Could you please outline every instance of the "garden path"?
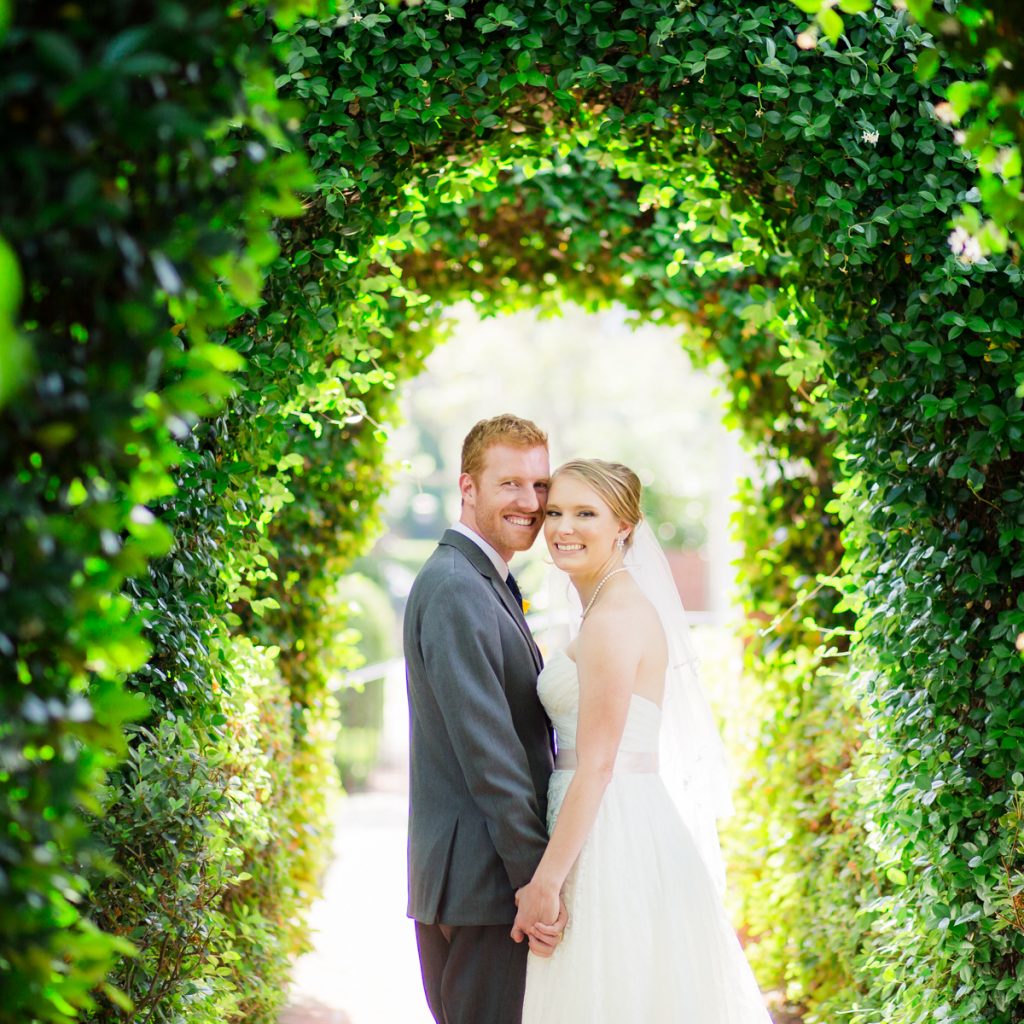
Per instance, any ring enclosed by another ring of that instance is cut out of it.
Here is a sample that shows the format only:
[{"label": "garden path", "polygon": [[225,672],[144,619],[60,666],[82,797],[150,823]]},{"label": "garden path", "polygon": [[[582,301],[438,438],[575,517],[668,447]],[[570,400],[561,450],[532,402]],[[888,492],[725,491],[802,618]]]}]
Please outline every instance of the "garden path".
[{"label": "garden path", "polygon": [[296,962],[289,1002],[280,1020],[287,1024],[432,1024],[422,989],[412,923],[406,917],[407,713],[401,662],[387,683],[381,765],[371,778],[369,790],[346,797],[339,808],[335,830],[335,855],[326,877],[323,895],[311,912],[314,949]]}]

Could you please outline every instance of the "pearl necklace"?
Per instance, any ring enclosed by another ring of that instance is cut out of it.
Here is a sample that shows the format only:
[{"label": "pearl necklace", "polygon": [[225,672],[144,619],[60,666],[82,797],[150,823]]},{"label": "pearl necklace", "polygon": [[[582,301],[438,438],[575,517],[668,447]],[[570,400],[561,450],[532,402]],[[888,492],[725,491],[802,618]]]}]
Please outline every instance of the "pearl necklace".
[{"label": "pearl necklace", "polygon": [[599,594],[607,581],[613,576],[619,573],[626,571],[626,567],[620,566],[606,574],[599,582],[594,592],[581,616],[581,622],[586,616],[594,604]]}]

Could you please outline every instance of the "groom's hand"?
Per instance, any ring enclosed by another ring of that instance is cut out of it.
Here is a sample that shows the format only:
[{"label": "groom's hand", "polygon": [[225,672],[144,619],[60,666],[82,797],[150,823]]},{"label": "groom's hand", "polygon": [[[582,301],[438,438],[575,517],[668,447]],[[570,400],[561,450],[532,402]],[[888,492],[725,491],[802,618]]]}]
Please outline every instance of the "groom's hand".
[{"label": "groom's hand", "polygon": [[534,882],[516,892],[516,903],[519,909],[511,934],[514,941],[519,942],[528,937],[531,951],[540,956],[549,957],[560,942],[568,919],[567,911],[559,894],[546,892]]},{"label": "groom's hand", "polygon": [[529,937],[530,951],[539,956],[547,958],[551,956],[562,940],[564,931],[568,920],[568,914],[564,902],[559,900],[559,917],[551,924],[538,923],[531,932]]},{"label": "groom's hand", "polygon": [[538,923],[552,923],[558,918],[560,903],[560,893],[556,887],[541,885],[536,878],[516,892],[515,900],[518,910],[511,936],[518,942],[530,934]]}]

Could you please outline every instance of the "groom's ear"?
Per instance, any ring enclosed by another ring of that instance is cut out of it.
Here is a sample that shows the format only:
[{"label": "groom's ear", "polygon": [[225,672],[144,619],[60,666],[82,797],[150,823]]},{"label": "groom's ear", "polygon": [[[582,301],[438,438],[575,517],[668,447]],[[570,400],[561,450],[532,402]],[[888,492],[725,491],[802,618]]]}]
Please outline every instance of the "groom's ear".
[{"label": "groom's ear", "polygon": [[462,473],[458,480],[458,484],[463,505],[467,503],[472,504],[476,496],[476,483],[470,473]]}]

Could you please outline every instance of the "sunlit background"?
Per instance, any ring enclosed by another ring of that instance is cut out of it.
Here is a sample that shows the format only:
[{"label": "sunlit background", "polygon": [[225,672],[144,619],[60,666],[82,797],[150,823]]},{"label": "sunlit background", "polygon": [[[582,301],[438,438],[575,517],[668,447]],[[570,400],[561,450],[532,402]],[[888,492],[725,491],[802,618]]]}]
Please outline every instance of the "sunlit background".
[{"label": "sunlit background", "polygon": [[[696,370],[680,347],[678,331],[649,325],[634,328],[624,308],[591,314],[570,306],[558,317],[540,319],[533,312],[481,321],[471,306],[451,309],[452,336],[429,357],[424,374],[403,389],[401,426],[391,432],[390,451],[396,466],[394,482],[384,506],[386,528],[372,551],[341,584],[357,607],[353,625],[363,634],[362,651],[368,665],[339,681],[344,727],[337,757],[348,792],[337,828],[336,857],[312,920],[317,948],[298,963],[288,1021],[364,1024],[431,1024],[421,989],[412,925],[405,917],[405,848],[407,717],[400,643],[401,614],[412,580],[446,527],[459,517],[457,481],[462,438],[476,420],[509,411],[534,420],[549,433],[553,467],[572,456],[599,457],[626,463],[636,470],[645,487],[644,512],[668,552],[703,658],[703,680],[728,733],[728,707],[737,699],[738,653],[732,630],[730,500],[738,477],[753,471],[734,434],[727,429],[714,372]],[[531,624],[544,647],[550,595],[557,583],[541,538],[530,552],[516,555],[512,566],[530,605]]]}]

